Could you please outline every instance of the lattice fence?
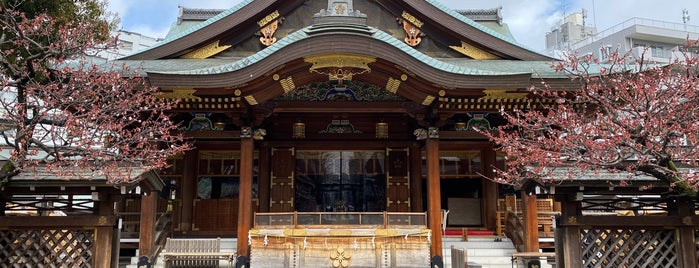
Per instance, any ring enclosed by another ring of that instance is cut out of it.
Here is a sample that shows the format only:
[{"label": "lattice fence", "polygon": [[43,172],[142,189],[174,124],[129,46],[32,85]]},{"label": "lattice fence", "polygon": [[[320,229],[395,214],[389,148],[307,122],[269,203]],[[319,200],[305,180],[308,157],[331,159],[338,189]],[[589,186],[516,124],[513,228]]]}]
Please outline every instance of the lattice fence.
[{"label": "lattice fence", "polygon": [[1,268],[13,267],[91,267],[92,259],[94,252],[94,241],[95,234],[94,230],[0,230],[0,264]]},{"label": "lattice fence", "polygon": [[616,268],[620,267],[631,268],[651,267],[666,268],[678,267],[678,256],[677,252],[678,248],[675,238],[675,230],[621,230],[599,229],[590,229],[588,230],[581,230],[582,234],[582,254],[584,267],[599,268]]}]

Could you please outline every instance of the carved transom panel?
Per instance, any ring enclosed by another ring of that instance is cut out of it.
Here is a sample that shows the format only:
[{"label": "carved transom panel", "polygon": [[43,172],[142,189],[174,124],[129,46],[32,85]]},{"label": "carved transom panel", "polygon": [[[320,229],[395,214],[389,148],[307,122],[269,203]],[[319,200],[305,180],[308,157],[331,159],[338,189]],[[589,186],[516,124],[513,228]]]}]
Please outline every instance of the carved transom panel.
[{"label": "carved transom panel", "polygon": [[353,76],[370,72],[371,70],[368,64],[376,62],[376,58],[361,55],[341,54],[331,54],[329,55],[323,55],[306,57],[304,61],[313,64],[309,69],[310,72],[328,76],[328,80],[337,81],[341,85],[343,81],[352,80]]}]

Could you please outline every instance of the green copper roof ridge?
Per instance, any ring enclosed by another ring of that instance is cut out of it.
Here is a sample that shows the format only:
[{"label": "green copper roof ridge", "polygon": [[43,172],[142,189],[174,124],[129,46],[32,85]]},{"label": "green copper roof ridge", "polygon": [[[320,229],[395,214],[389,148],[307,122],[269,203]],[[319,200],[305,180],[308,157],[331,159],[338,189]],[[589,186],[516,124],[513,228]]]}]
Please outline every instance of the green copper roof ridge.
[{"label": "green copper roof ridge", "polygon": [[[229,15],[234,13],[255,0],[245,0],[241,2],[211,18],[196,25],[186,29],[174,35],[170,36],[154,45],[147,48],[136,53],[137,54],[152,50],[161,46],[167,44],[197,31],[208,26],[221,19]],[[127,55],[126,58],[133,55]]]},{"label": "green copper roof ridge", "polygon": [[[314,26],[308,26],[286,36],[264,49],[242,59],[237,60],[233,62],[216,66],[182,71],[170,71],[162,72],[154,71],[148,73],[167,74],[194,75],[200,75],[217,74],[231,72],[239,70],[249,66],[263,59],[287,46],[305,39],[312,36],[306,33]],[[505,75],[530,74],[530,72],[500,72],[488,70],[468,68],[435,59],[409,46],[403,42],[395,38],[389,34],[372,27],[368,26],[373,33],[371,37],[399,49],[411,57],[431,67],[445,72],[466,75]]]},{"label": "green copper roof ridge", "polygon": [[546,56],[518,42],[513,38],[506,36],[491,29],[478,23],[455,11],[434,0],[425,0],[425,1],[444,12],[453,17],[479,30],[489,34],[502,40],[526,50],[530,51],[534,53]]}]

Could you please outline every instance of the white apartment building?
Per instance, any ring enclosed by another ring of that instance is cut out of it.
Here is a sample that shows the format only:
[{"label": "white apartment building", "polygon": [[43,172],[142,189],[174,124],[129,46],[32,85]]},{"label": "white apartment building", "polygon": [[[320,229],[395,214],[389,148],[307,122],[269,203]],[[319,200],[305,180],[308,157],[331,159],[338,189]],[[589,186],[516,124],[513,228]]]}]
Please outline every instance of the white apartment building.
[{"label": "white apartment building", "polygon": [[667,63],[675,59],[684,57],[678,51],[683,50],[698,55],[699,47],[693,47],[687,48],[688,40],[699,40],[699,26],[682,23],[676,23],[664,21],[639,18],[631,18],[608,29],[588,35],[581,39],[570,43],[566,48],[548,47],[549,34],[547,37],[547,51],[554,56],[560,56],[555,54],[555,50],[576,51],[581,55],[590,54],[604,61],[611,52],[618,51],[624,53],[630,51],[636,61],[642,59],[646,62],[661,63]]},{"label": "white apartment building", "polygon": [[114,36],[118,36],[117,46],[117,50],[101,51],[95,56],[89,58],[95,63],[99,63],[120,58],[132,54],[150,47],[162,39],[163,38],[156,38],[143,35],[139,33],[132,32],[121,30],[112,33]]},{"label": "white apartment building", "polygon": [[594,36],[597,32],[595,27],[587,26],[585,21],[586,19],[586,11],[584,10],[581,12],[576,12],[566,16],[557,27],[546,33],[546,51],[568,51],[571,45],[585,39],[590,36]]}]

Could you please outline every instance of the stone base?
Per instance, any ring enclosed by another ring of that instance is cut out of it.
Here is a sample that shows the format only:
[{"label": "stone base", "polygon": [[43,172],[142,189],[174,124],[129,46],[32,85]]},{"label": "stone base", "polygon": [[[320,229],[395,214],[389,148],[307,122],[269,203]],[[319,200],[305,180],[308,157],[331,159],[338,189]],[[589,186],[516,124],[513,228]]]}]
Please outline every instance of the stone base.
[{"label": "stone base", "polygon": [[251,230],[251,237],[251,248],[250,263],[251,267],[342,267],[346,268],[377,267],[429,267],[430,261],[430,244],[427,230],[403,230],[387,233],[382,229],[377,236],[352,236],[358,233],[366,234],[366,230],[346,230],[342,232],[333,231],[345,235],[319,235],[315,231],[313,236],[284,236],[283,233],[294,234],[304,233],[304,231],[291,231],[287,230],[280,235],[271,236],[270,234],[281,234],[280,231],[265,232],[265,230]]}]

